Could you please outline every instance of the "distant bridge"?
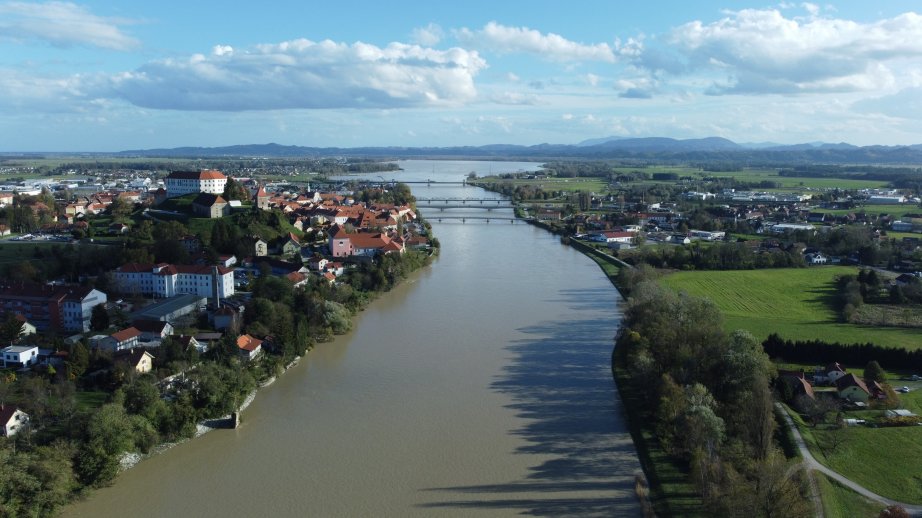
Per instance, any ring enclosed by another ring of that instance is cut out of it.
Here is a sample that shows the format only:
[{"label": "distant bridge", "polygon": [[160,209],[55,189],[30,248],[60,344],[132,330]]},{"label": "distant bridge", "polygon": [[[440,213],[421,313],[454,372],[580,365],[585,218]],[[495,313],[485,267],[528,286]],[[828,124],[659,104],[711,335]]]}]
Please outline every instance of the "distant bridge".
[{"label": "distant bridge", "polygon": [[514,224],[520,221],[525,222],[519,218],[502,216],[498,217],[492,216],[434,216],[426,218],[429,221],[443,222],[444,221],[460,221],[465,224],[467,221],[491,223],[491,221],[500,222],[504,222],[508,221],[510,224]]},{"label": "distant bridge", "polygon": [[417,208],[426,208],[442,210],[447,209],[461,209],[484,210],[491,211],[495,209],[514,209],[513,205],[488,205],[484,206],[456,204],[429,204],[423,205],[417,204]]},{"label": "distant bridge", "polygon": [[379,180],[359,180],[358,183],[369,184],[395,184],[399,183],[408,184],[437,185],[459,185],[464,186],[468,185],[466,180],[458,181],[453,181],[423,180],[418,180],[412,181],[391,179],[386,181],[383,177]]},{"label": "distant bridge", "polygon": [[417,204],[430,204],[433,202],[456,203],[467,204],[483,204],[487,203],[492,204],[507,204],[511,203],[508,199],[498,198],[433,198],[416,198]]}]

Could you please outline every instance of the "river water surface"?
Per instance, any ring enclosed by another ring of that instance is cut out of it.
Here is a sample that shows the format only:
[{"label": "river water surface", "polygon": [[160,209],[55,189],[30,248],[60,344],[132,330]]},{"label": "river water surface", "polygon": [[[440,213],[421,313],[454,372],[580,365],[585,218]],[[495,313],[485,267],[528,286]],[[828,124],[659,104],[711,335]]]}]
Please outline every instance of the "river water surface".
[{"label": "river water surface", "polygon": [[[522,223],[445,222],[432,225],[442,245],[441,258],[402,285],[378,299],[356,318],[354,332],[318,346],[273,385],[261,389],[237,430],[218,430],[150,458],[118,477],[115,484],[64,510],[67,517],[383,516],[638,515],[632,476],[640,469],[610,375],[611,343],[619,322],[618,295],[595,264],[548,233]],[[403,179],[459,180],[471,170],[488,173],[534,168],[536,164],[432,161],[400,162],[406,171],[388,174]],[[418,186],[413,189],[417,197],[495,197],[471,186]],[[437,214],[421,209],[430,220]]]}]

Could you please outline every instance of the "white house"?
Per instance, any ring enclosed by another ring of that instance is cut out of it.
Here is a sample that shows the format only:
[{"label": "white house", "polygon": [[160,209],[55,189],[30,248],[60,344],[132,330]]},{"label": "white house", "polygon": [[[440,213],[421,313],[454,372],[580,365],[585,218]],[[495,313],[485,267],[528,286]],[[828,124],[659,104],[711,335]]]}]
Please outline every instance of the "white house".
[{"label": "white house", "polygon": [[240,354],[245,360],[252,360],[261,354],[262,350],[262,340],[253,337],[248,334],[245,334],[238,337],[237,344]]},{"label": "white house", "polygon": [[0,354],[2,358],[4,368],[19,368],[37,364],[39,352],[37,346],[30,345],[20,346],[11,345],[0,349]]},{"label": "white house", "polygon": [[817,252],[818,253],[808,253],[804,255],[804,259],[807,264],[814,265],[818,265],[827,264],[828,260],[826,256],[821,253]]},{"label": "white house", "polygon": [[8,437],[15,435],[22,427],[28,424],[29,420],[29,415],[20,410],[16,406],[10,405],[0,405],[0,435]]},{"label": "white house", "polygon": [[99,347],[112,351],[128,350],[139,346],[141,331],[134,327],[130,327],[108,336],[99,343]]}]

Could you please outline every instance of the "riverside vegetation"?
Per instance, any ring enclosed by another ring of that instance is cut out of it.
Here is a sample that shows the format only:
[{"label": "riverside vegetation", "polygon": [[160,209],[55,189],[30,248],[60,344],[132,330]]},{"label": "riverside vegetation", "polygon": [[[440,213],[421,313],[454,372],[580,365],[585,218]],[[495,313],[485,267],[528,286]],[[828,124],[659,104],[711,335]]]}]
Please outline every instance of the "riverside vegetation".
[{"label": "riverside vegetation", "polygon": [[[0,402],[17,405],[30,415],[32,426],[12,437],[0,439],[0,516],[50,516],[62,505],[90,489],[110,484],[122,467],[120,461],[126,452],[150,452],[159,444],[194,437],[199,421],[229,414],[263,382],[282,372],[285,366],[319,342],[350,330],[352,317],[381,292],[391,289],[411,272],[428,264],[432,257],[426,252],[408,251],[401,256],[389,255],[358,265],[333,285],[313,279],[304,287],[294,288],[289,281],[266,272],[252,280],[241,330],[261,336],[271,335],[267,353],[251,362],[241,362],[233,337],[225,336],[202,355],[168,337],[156,352],[154,372],[140,375],[113,362],[111,354],[89,349],[83,341],[67,347],[59,337],[46,336],[42,345],[68,353],[64,368],[49,367],[28,376],[6,371],[0,381]],[[18,261],[4,266],[8,275],[25,280],[41,280],[68,273],[73,265],[85,265],[100,275],[94,278],[99,287],[111,288],[103,270],[122,261],[137,260],[170,261],[183,253],[176,246],[176,239],[190,230],[178,221],[149,223],[137,225],[122,247],[66,246],[35,248],[34,254],[49,254],[50,261],[37,263]],[[200,235],[209,255],[234,252],[241,235],[250,235],[254,229],[282,234],[288,231],[276,213],[259,211],[214,221],[211,232]],[[109,315],[94,311],[93,325],[100,330],[109,327]],[[207,318],[176,332],[195,333],[195,325],[207,326]],[[181,372],[167,388],[159,380]],[[1,329],[19,331],[11,321]],[[404,185],[391,192],[409,193]],[[113,320],[126,318],[117,312]]]}]

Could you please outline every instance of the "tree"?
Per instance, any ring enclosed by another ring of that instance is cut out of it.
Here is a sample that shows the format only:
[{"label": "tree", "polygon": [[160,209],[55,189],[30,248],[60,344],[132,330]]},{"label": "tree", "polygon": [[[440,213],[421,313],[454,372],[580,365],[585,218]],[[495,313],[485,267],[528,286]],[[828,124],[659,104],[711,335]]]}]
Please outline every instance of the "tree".
[{"label": "tree", "polygon": [[69,361],[71,372],[75,377],[80,377],[86,370],[89,364],[89,351],[81,340],[75,343],[71,349],[69,357]]},{"label": "tree", "polygon": [[865,380],[875,381],[879,383],[882,383],[886,381],[886,374],[885,372],[876,360],[872,360],[865,367],[863,374]]},{"label": "tree", "polygon": [[24,324],[23,322],[16,318],[16,316],[13,312],[9,312],[6,318],[2,324],[0,324],[0,344],[6,345],[18,340],[22,331]]},{"label": "tree", "polygon": [[110,321],[107,309],[105,304],[101,303],[93,307],[90,320],[91,329],[95,331],[101,331],[108,328],[110,325]]},{"label": "tree", "polygon": [[245,187],[233,178],[229,177],[225,184],[225,188],[222,194],[223,198],[228,201],[232,200],[249,201],[249,193]]}]

